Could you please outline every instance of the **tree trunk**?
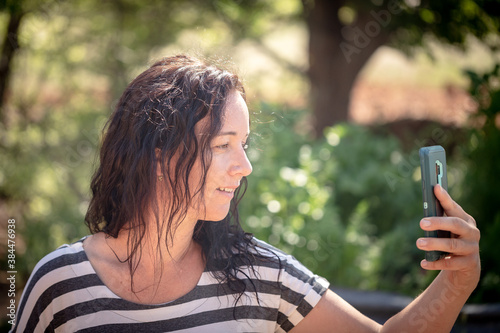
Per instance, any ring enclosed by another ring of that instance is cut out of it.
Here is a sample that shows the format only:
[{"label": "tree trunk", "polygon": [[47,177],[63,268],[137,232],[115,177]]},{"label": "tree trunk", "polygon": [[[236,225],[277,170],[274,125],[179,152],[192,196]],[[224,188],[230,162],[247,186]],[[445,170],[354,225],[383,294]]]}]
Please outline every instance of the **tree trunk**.
[{"label": "tree trunk", "polygon": [[310,82],[310,100],[313,111],[313,125],[315,137],[322,137],[325,127],[348,120],[350,93],[358,74],[364,65],[378,47],[386,43],[388,38],[388,34],[369,12],[358,11],[356,20],[349,26],[345,26],[339,21],[338,12],[346,1],[316,0],[314,2],[304,1],[304,11],[309,32],[309,68],[308,75]]},{"label": "tree trunk", "polygon": [[11,66],[15,51],[19,48],[18,39],[20,24],[24,14],[22,11],[13,9],[11,12],[3,43],[3,45],[0,56],[0,123],[5,123],[4,104],[6,99],[11,70]]}]

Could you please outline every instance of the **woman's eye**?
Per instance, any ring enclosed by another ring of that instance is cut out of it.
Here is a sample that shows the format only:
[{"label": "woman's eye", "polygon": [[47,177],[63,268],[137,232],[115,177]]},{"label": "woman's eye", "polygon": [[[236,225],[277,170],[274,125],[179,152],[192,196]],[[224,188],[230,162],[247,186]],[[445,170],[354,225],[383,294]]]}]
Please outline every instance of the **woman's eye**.
[{"label": "woman's eye", "polygon": [[[228,149],[230,145],[229,143],[224,143],[226,144],[218,145],[214,146],[214,148],[219,149]],[[245,141],[243,144],[242,142],[242,148],[245,150],[247,150],[249,146],[248,145]]]}]

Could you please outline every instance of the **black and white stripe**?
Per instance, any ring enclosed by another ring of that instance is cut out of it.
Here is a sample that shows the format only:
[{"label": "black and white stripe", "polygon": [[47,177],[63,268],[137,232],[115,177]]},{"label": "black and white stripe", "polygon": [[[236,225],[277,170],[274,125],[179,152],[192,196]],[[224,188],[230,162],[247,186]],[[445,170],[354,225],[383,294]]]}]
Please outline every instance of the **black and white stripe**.
[{"label": "black and white stripe", "polygon": [[261,241],[255,241],[262,247],[272,250],[281,260],[281,268],[277,260],[268,260],[255,263],[256,274],[247,267],[241,267],[240,277],[249,285],[253,285],[257,291],[258,300],[253,288],[248,288],[235,307],[235,295],[219,284],[210,272],[204,271],[195,289],[176,300],[165,304],[151,305],[138,304],[121,299],[105,286],[94,271],[83,249],[82,240],[71,245],[65,245],[43,258],[36,266],[23,292],[17,315],[17,325],[13,327],[12,332],[173,332],[287,332],[305,317],[317,303],[328,287],[328,283],[323,279],[313,274],[293,257],[285,254]]}]

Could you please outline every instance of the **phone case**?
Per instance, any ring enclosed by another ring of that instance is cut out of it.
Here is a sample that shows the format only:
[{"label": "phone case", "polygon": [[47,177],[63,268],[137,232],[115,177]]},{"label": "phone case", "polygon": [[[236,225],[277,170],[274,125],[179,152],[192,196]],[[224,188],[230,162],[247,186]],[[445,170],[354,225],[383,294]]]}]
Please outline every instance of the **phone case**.
[{"label": "phone case", "polygon": [[[422,181],[423,205],[424,217],[437,216],[444,216],[443,208],[435,196],[433,190],[435,185],[440,184],[446,191],[448,186],[447,181],[446,156],[444,148],[438,145],[436,146],[424,147],[419,150]],[[447,255],[447,253],[440,251],[427,251],[425,257],[427,261],[435,261]],[[425,231],[425,237],[450,237],[450,232],[438,230],[436,231]]]}]

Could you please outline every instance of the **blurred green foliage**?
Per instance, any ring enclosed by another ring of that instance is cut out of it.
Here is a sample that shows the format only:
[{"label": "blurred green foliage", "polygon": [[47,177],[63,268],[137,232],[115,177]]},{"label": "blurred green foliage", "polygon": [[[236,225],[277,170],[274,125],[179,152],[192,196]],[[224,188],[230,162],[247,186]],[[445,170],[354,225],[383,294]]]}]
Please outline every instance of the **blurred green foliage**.
[{"label": "blurred green foliage", "polygon": [[[83,217],[87,208],[89,193],[89,181],[99,137],[99,130],[103,124],[103,117],[87,109],[69,114],[48,113],[39,122],[20,124],[5,131],[0,128],[1,143],[0,148],[0,191],[8,210],[17,221],[16,254],[17,252],[16,268],[22,279],[26,280],[38,260],[57,246],[77,239],[88,233],[83,222]],[[2,260],[7,256],[2,256]]]},{"label": "blurred green foliage", "polygon": [[473,295],[473,301],[496,302],[500,299],[500,257],[498,253],[498,238],[500,234],[500,104],[500,64],[497,64],[491,71],[481,74],[470,71],[465,72],[471,80],[470,93],[477,103],[478,112],[474,115],[479,126],[471,131],[468,143],[464,150],[464,155],[468,171],[465,177],[463,186],[464,194],[463,202],[465,208],[476,220],[481,232],[481,239],[480,243],[482,264],[482,275],[479,287]]}]

